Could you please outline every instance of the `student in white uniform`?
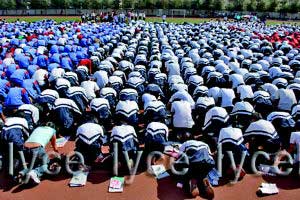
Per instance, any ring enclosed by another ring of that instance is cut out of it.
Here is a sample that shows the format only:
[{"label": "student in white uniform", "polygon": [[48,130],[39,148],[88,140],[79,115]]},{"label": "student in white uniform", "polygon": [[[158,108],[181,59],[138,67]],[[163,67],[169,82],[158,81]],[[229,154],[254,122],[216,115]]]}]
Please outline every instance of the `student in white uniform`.
[{"label": "student in white uniform", "polygon": [[147,152],[160,151],[162,152],[164,149],[164,143],[168,141],[169,131],[168,127],[163,123],[156,121],[157,122],[153,122],[149,123],[146,129],[145,136],[145,148]]},{"label": "student in white uniform", "polygon": [[184,137],[189,137],[191,133],[192,129],[194,125],[194,121],[192,117],[192,108],[191,104],[187,101],[182,100],[178,99],[176,99],[172,102],[171,111],[173,120],[173,125],[174,129],[173,129],[175,138],[176,136],[178,140],[184,139],[182,140],[187,139]]},{"label": "student in white uniform", "polygon": [[289,89],[284,89],[282,88],[278,90],[276,94],[276,98],[275,99],[278,104],[275,103],[277,106],[278,111],[283,111],[290,112],[292,108],[293,105],[297,104],[296,98],[294,93],[293,90]]},{"label": "student in white uniform", "polygon": [[93,77],[97,83],[98,87],[101,89],[105,87],[108,83],[108,74],[107,72],[103,70],[98,70],[100,71],[96,71],[93,76]]},{"label": "student in white uniform", "polygon": [[33,74],[32,78],[37,81],[40,87],[42,88],[47,84],[46,80],[47,82],[48,76],[48,72],[44,69],[39,69]]},{"label": "student in white uniform", "polygon": [[235,94],[233,90],[233,89],[222,88],[220,91],[220,95],[221,101],[218,102],[221,102],[221,107],[225,108],[229,114],[232,110],[233,106],[236,96],[235,98]]},{"label": "student in white uniform", "polygon": [[96,117],[98,119],[99,123],[100,124],[104,126],[106,130],[109,130],[111,128],[112,122],[112,113],[110,107],[109,101],[107,99],[103,98],[94,98],[90,103],[90,108],[92,112]]},{"label": "student in white uniform", "polygon": [[139,109],[138,105],[135,101],[131,101],[127,100],[128,101],[119,101],[116,107],[115,118],[116,116],[116,121],[120,123],[125,122],[130,125],[135,126],[137,126],[139,121]]},{"label": "student in white uniform", "polygon": [[118,147],[118,154],[119,162],[121,166],[126,165],[126,163],[125,158],[123,153],[124,151],[128,154],[129,158],[131,161],[135,160],[136,152],[137,152],[139,148],[138,144],[139,144],[138,138],[135,130],[134,127],[126,124],[121,124],[123,125],[115,126],[112,130],[111,136],[110,139],[110,145],[111,153],[113,153],[113,147],[114,143],[117,143]]},{"label": "student in white uniform", "polygon": [[207,177],[208,173],[214,168],[215,162],[212,156],[209,146],[205,143],[201,141],[192,140],[188,140],[181,145],[179,149],[179,159],[183,153],[188,156],[189,163],[188,172],[182,177],[183,185],[183,189],[187,192],[194,196],[194,192],[195,186],[190,182],[191,178],[196,180],[196,186],[199,190],[199,194],[206,199],[214,199],[214,192],[212,186],[211,186]]},{"label": "student in white uniform", "polygon": [[76,132],[76,136],[75,151],[76,151],[80,152],[83,156],[85,161],[85,164],[90,165],[101,160],[103,157],[101,150],[101,146],[104,144],[105,140],[104,132],[102,128],[99,124],[94,123],[93,118],[92,116],[88,117],[89,116],[85,116],[85,123],[79,126]]},{"label": "student in white uniform", "polygon": [[81,83],[81,87],[83,87],[85,89],[88,100],[91,100],[97,97],[99,94],[100,89],[96,82],[91,80],[87,80],[89,81],[84,81]]},{"label": "student in white uniform", "polygon": [[67,91],[71,86],[70,82],[67,79],[63,78],[58,78],[57,80],[56,78],[55,88],[59,94],[60,97],[67,97]]},{"label": "student in white uniform", "polygon": [[237,94],[239,95],[239,99],[245,101],[252,102],[252,100],[254,96],[252,88],[250,85],[241,85],[237,87]]}]

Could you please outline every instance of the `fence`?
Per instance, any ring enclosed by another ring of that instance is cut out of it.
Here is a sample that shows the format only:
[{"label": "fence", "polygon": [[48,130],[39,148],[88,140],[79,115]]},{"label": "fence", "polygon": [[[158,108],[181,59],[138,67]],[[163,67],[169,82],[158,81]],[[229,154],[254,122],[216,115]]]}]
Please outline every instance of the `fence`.
[{"label": "fence", "polygon": [[[94,12],[96,13],[107,12],[111,12],[113,9],[101,9],[97,10],[89,9],[31,9],[27,10],[25,9],[21,10],[11,9],[6,10],[0,10],[0,16],[22,16],[26,15],[33,16],[52,16],[67,15],[73,16],[80,15],[84,13],[90,13]],[[170,17],[218,17],[226,15],[229,16],[235,13],[239,13],[245,15],[250,14],[250,12],[243,12],[237,11],[238,12],[223,11],[215,11],[195,10],[173,9],[146,9],[145,12],[147,16],[161,16],[165,14]],[[300,19],[300,13],[285,13],[269,12],[265,13],[261,12],[256,12],[257,16],[268,15],[272,19],[290,19],[294,20],[296,19]],[[122,11],[127,11],[126,9]]]}]

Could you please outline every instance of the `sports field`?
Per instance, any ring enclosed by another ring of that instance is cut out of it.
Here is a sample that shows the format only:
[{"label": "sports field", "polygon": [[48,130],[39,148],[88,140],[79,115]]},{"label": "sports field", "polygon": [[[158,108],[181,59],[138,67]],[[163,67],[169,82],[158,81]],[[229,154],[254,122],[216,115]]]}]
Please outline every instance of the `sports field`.
[{"label": "sports field", "polygon": [[[45,19],[52,19],[59,23],[61,22],[68,21],[80,21],[80,17],[78,16],[24,16],[0,16],[0,19],[5,19],[9,22],[13,22],[17,20],[18,19],[22,21],[30,22],[39,21]],[[201,23],[214,20],[218,20],[218,18],[180,18],[176,17],[172,18],[173,17],[168,17],[166,21],[169,23],[176,23],[180,24],[185,22],[192,23]],[[293,24],[300,25],[300,20],[298,21],[289,21],[271,20],[267,20],[267,25],[271,25],[288,24]],[[152,22],[160,22],[163,20],[159,17],[148,17],[145,21]]]},{"label": "sports field", "polygon": [[[60,200],[80,200],[82,199],[89,200],[154,200],[158,199],[163,200],[176,200],[191,199],[191,196],[184,194],[183,190],[176,186],[177,180],[173,177],[168,177],[164,179],[158,180],[143,170],[138,171],[133,184],[125,186],[123,193],[108,193],[109,180],[112,175],[111,169],[106,166],[101,166],[90,173],[85,187],[77,188],[68,187],[71,176],[64,171],[58,176],[50,176],[43,180],[39,186],[33,187],[34,186],[15,185],[2,173],[0,173],[0,200],[36,200],[51,200],[55,199]],[[276,183],[279,190],[279,194],[272,196],[261,197],[262,200],[270,200],[274,199],[283,200],[289,199],[292,200],[300,199],[300,185],[299,176],[279,177],[274,177],[266,175],[262,176],[256,176],[247,174],[243,180],[233,185],[220,183],[220,186],[214,188],[215,194],[215,199],[219,200],[234,199],[250,200],[254,199],[258,199],[256,192],[262,182],[267,182]],[[0,16],[0,19],[5,19],[9,22],[15,22],[17,19],[21,21],[32,22],[48,19],[52,19],[59,23],[66,21],[80,21],[80,16]],[[180,24],[185,22],[192,23],[202,23],[212,21],[221,20],[216,18],[174,18],[168,17],[166,22]],[[65,146],[59,149],[59,153],[65,155],[75,149],[75,141],[68,141]],[[268,20],[266,25],[295,24],[300,25],[300,21],[290,21]],[[148,17],[146,22],[162,22],[161,17]],[[48,145],[47,150],[52,150]],[[201,199],[199,196],[195,199]]]}]

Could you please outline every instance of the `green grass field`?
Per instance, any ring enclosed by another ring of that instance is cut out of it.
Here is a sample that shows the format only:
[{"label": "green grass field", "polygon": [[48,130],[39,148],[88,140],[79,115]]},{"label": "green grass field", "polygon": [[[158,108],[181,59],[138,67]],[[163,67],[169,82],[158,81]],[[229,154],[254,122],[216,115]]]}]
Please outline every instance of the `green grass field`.
[{"label": "green grass field", "polygon": [[[0,18],[4,18],[9,22],[13,22],[17,19],[28,22],[33,22],[45,19],[52,19],[59,23],[65,21],[80,21],[80,17],[76,16],[33,16],[27,17],[29,16],[24,17],[20,16],[0,16]],[[218,20],[215,18],[176,18],[168,17],[166,22],[180,24],[185,22],[194,23],[201,23],[213,20]],[[286,21],[272,20],[268,20],[266,25],[277,25],[285,23],[286,24],[295,24],[300,25],[300,21]],[[160,22],[163,20],[159,17],[148,17],[145,21],[152,22]]]}]

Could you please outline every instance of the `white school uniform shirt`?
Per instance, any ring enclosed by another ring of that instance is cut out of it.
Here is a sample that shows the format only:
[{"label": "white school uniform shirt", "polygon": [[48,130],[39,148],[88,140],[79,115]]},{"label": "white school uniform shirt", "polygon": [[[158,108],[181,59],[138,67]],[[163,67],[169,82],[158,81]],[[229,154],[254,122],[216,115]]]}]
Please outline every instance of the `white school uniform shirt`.
[{"label": "white school uniform shirt", "polygon": [[90,105],[91,109],[97,111],[101,108],[106,107],[109,109],[110,109],[110,106],[108,100],[104,98],[94,98],[90,103]]},{"label": "white school uniform shirt", "polygon": [[194,122],[192,116],[192,111],[190,103],[186,101],[176,101],[172,103],[171,112],[174,113],[173,119],[173,123],[174,127],[181,128],[192,128],[194,124]]},{"label": "white school uniform shirt", "polygon": [[55,90],[49,89],[45,89],[45,90],[41,92],[40,97],[50,97],[48,98],[58,99],[59,97],[59,95],[57,91]]},{"label": "white school uniform shirt", "polygon": [[122,78],[121,78],[117,76],[114,75],[109,77],[109,82],[110,84],[114,84],[118,83],[122,85],[123,85],[123,81]]},{"label": "white school uniform shirt", "polygon": [[66,72],[64,75],[64,78],[69,79],[67,78],[73,79],[77,84],[78,82],[78,75],[74,72],[68,71],[70,72]]},{"label": "white school uniform shirt", "polygon": [[81,87],[83,87],[85,89],[86,93],[88,99],[91,100],[96,97],[96,93],[95,92],[99,90],[100,90],[100,89],[96,82],[89,80],[87,81],[85,81],[81,83]]},{"label": "white school uniform shirt", "polygon": [[215,104],[215,102],[213,98],[211,97],[199,97],[197,100],[196,104],[196,108],[202,107],[203,108],[207,108],[209,106],[214,106]]},{"label": "white school uniform shirt", "polygon": [[69,81],[67,79],[63,78],[58,78],[56,81],[55,88],[58,89],[65,87],[69,88],[70,86],[71,88],[71,85]]},{"label": "white school uniform shirt", "polygon": [[291,111],[292,106],[297,103],[295,95],[293,91],[294,90],[286,89],[279,89],[276,94],[276,98],[274,99],[279,99],[278,108],[278,109],[286,111]]},{"label": "white school uniform shirt", "polygon": [[78,127],[76,134],[76,137],[81,139],[84,142],[89,145],[96,141],[99,137],[103,137],[104,133],[102,128],[100,125],[93,123],[85,123]]},{"label": "white school uniform shirt", "polygon": [[21,48],[16,48],[14,52],[14,55],[17,55],[23,53],[23,49]]},{"label": "white school uniform shirt", "polygon": [[172,84],[171,89],[172,92],[183,91],[188,91],[188,86],[185,84],[180,83],[178,84]]},{"label": "white school uniform shirt", "polygon": [[173,94],[170,99],[169,102],[171,103],[176,99],[180,99],[186,101],[190,104],[192,110],[193,108],[194,110],[195,104],[195,102],[191,96],[187,91],[183,90],[184,91],[179,91]]},{"label": "white school uniform shirt", "polygon": [[252,89],[253,88],[249,85],[240,85],[239,87],[238,85],[237,92],[239,95],[240,93],[240,99],[243,100],[246,98],[253,98],[254,96]]},{"label": "white school uniform shirt", "polygon": [[129,117],[133,114],[135,114],[139,112],[139,108],[137,103],[135,101],[131,101],[127,100],[128,101],[119,101],[116,107],[116,113],[122,114],[128,117]]},{"label": "white school uniform shirt", "polygon": [[86,100],[87,101],[88,101],[85,89],[81,87],[77,86],[71,86],[73,87],[69,87],[67,91],[67,95],[69,98],[75,95],[79,94],[83,96]]},{"label": "white school uniform shirt", "polygon": [[52,70],[50,74],[49,81],[53,81],[64,76],[65,72],[66,71],[62,68],[56,68],[52,69]]},{"label": "white school uniform shirt", "polygon": [[146,134],[144,135],[149,135],[149,134],[153,136],[158,135],[156,134],[160,134],[165,135],[166,139],[168,139],[169,131],[168,127],[164,124],[159,122],[153,122],[149,123],[146,129]]},{"label": "white school uniform shirt", "polygon": [[101,89],[100,92],[100,96],[103,97],[107,97],[109,95],[113,95],[115,98],[117,95],[117,93],[113,88],[109,87],[105,87]]},{"label": "white school uniform shirt", "polygon": [[44,54],[44,52],[48,49],[44,46],[39,46],[37,49],[37,54]]},{"label": "white school uniform shirt", "polygon": [[224,107],[228,107],[233,106],[233,99],[235,98],[235,94],[233,90],[233,89],[222,88],[220,92],[221,97],[222,99],[221,106]]},{"label": "white school uniform shirt", "polygon": [[11,64],[15,64],[14,58],[10,57],[7,58],[6,57],[3,61],[3,65],[4,64],[7,66]]},{"label": "white school uniform shirt", "polygon": [[148,110],[153,110],[157,112],[161,109],[166,109],[166,107],[164,103],[160,101],[156,100],[157,101],[151,101],[146,104],[145,103],[144,109],[146,113]]},{"label": "white school uniform shirt", "polygon": [[135,130],[132,126],[128,125],[123,125],[119,126],[115,126],[112,130],[112,133],[110,138],[111,138],[110,140],[116,139],[117,140],[124,143],[125,142],[129,139],[132,139],[138,142],[137,136]]},{"label": "white school uniform shirt", "polygon": [[282,70],[278,67],[273,67],[269,69],[269,72],[270,76],[272,79],[278,77],[282,74]]},{"label": "white school uniform shirt", "polygon": [[29,126],[28,128],[28,123],[25,118],[15,117],[8,117],[8,119],[7,117],[4,125],[3,130],[7,131],[11,129],[18,128],[18,129],[22,129],[24,133],[25,133],[28,138],[29,136],[29,131],[28,133]]},{"label": "white school uniform shirt", "polygon": [[44,86],[45,84],[45,76],[48,76],[48,71],[47,71],[43,69],[39,69],[33,74],[32,78],[38,82],[39,86]]},{"label": "white school uniform shirt", "polygon": [[93,77],[96,81],[98,86],[100,87],[98,88],[101,88],[105,87],[108,83],[108,74],[107,72],[103,70],[98,70],[100,71],[96,71],[93,76]]},{"label": "white school uniform shirt", "polygon": [[217,101],[218,103],[218,99],[220,96],[221,89],[218,87],[213,87],[208,90],[208,95],[209,97],[213,97],[216,103]]},{"label": "white school uniform shirt", "polygon": [[232,87],[235,88],[236,88],[240,85],[241,85],[245,84],[243,78],[243,76],[239,74],[233,74],[231,75],[230,75],[229,79],[232,83]]},{"label": "white school uniform shirt", "polygon": [[189,140],[185,142],[180,146],[179,151],[183,153],[187,152],[188,150],[193,149],[197,151],[199,151],[201,149],[206,149],[210,155],[211,153],[209,146],[205,143],[201,141],[191,140]]},{"label": "white school uniform shirt", "polygon": [[148,93],[144,93],[142,96],[142,100],[144,104],[144,107],[148,102],[155,101],[157,100],[155,96]]},{"label": "white school uniform shirt", "polygon": [[174,75],[180,75],[180,67],[178,63],[176,62],[178,61],[168,61],[166,64],[166,66],[168,73],[169,76]]},{"label": "white school uniform shirt", "polygon": [[276,97],[277,91],[278,91],[278,87],[275,85],[270,83],[266,83],[260,87],[264,88],[262,89],[264,90],[270,94],[272,102]]},{"label": "white school uniform shirt", "polygon": [[37,123],[39,120],[39,112],[38,108],[31,104],[25,104],[21,105],[18,109],[19,110],[21,110],[28,114],[30,114],[32,117],[34,124],[38,124]]}]

